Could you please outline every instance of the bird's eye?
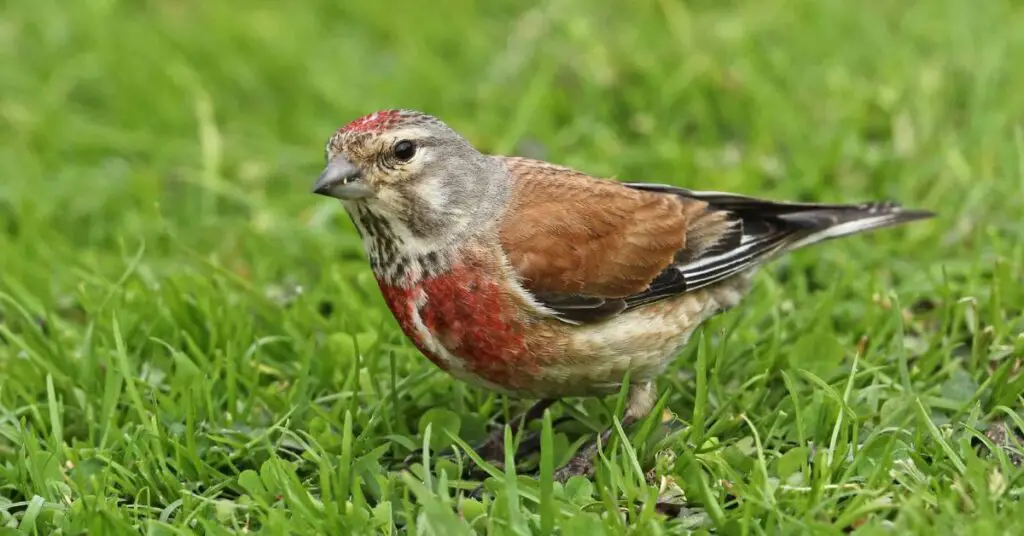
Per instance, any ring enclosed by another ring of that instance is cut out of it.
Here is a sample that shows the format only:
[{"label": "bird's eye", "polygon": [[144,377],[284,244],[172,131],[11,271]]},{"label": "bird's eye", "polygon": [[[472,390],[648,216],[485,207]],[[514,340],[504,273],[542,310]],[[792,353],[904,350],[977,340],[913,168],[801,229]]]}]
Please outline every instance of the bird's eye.
[{"label": "bird's eye", "polygon": [[399,140],[394,146],[393,150],[395,157],[401,161],[408,161],[413,158],[416,152],[416,147],[414,143],[408,140]]}]

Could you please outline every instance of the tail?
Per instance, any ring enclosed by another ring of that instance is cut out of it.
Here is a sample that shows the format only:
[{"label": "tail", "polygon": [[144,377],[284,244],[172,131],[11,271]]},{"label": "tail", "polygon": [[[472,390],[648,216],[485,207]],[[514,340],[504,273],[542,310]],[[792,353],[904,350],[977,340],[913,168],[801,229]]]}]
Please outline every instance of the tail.
[{"label": "tail", "polygon": [[[924,210],[905,209],[896,202],[873,202],[854,205],[835,205],[803,211],[781,214],[777,216],[779,220],[790,223],[796,227],[804,230],[805,233],[794,233],[793,240],[782,249],[790,251],[828,240],[933,217],[934,213]],[[799,234],[806,235],[798,238]]]},{"label": "tail", "polygon": [[877,202],[858,204],[828,204],[775,202],[730,193],[693,191],[664,185],[631,183],[629,187],[678,195],[707,202],[709,211],[724,211],[736,223],[713,247],[701,253],[699,257],[676,267],[683,277],[688,291],[715,283],[768,261],[778,255],[820,242],[877,229],[929,218],[935,216],[931,211],[905,209],[895,202]]}]

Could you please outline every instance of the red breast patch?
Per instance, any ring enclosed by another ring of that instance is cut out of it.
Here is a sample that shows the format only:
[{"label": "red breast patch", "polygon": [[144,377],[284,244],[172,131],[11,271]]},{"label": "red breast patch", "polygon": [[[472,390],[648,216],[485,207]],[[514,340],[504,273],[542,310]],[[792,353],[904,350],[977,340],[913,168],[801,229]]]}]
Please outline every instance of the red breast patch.
[{"label": "red breast patch", "polygon": [[[445,274],[425,279],[410,288],[396,287],[379,282],[384,297],[403,331],[424,355],[442,369],[447,369],[445,361],[433,353],[421,330],[425,328],[435,344],[439,344],[452,356],[460,361],[465,369],[493,383],[514,389],[520,380],[527,381],[537,366],[528,347],[523,324],[519,318],[516,306],[507,296],[500,283],[479,270],[456,264]],[[417,308],[416,295],[423,296]]]}]

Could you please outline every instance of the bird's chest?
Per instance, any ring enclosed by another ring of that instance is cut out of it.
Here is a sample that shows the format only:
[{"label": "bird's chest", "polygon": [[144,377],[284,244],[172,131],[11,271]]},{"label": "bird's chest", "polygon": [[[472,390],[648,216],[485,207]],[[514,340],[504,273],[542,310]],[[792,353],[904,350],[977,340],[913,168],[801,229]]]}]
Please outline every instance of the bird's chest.
[{"label": "bird's chest", "polygon": [[509,376],[529,358],[529,352],[524,322],[519,310],[500,281],[484,271],[457,264],[445,272],[404,285],[393,285],[378,279],[383,296],[402,330],[421,352],[439,367],[458,377],[497,389],[509,387],[515,380]]}]

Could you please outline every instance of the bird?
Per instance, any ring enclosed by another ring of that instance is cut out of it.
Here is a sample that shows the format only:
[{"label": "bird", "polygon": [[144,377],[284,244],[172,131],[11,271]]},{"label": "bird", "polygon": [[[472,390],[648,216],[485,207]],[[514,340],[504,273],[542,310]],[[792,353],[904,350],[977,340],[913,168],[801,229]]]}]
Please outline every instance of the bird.
[{"label": "bird", "polygon": [[[557,401],[569,397],[598,397],[627,391],[623,427],[647,417],[657,399],[656,380],[683,349],[694,332],[708,318],[736,307],[750,290],[753,275],[768,262],[794,250],[820,242],[935,216],[932,211],[907,209],[892,201],[843,204],[774,201],[745,195],[599,177],[566,166],[522,157],[485,154],[439,118],[413,109],[385,109],[352,120],[330,135],[325,148],[326,166],[313,185],[313,193],[339,200],[356,228],[384,300],[405,335],[428,360],[454,378],[507,396],[538,401],[510,424],[517,431]],[[580,449],[554,476],[560,480],[593,473],[594,447]],[[503,430],[498,430],[483,444],[491,453],[502,444]]]}]

